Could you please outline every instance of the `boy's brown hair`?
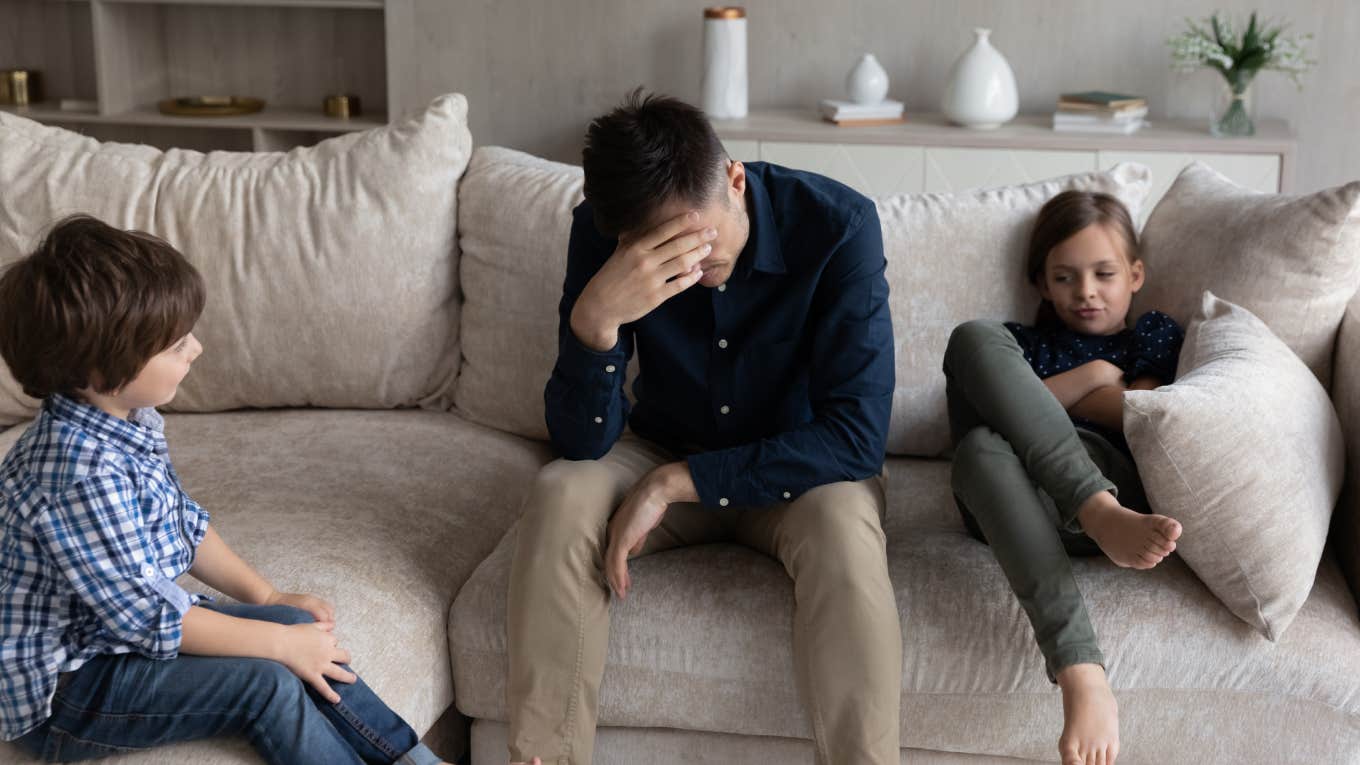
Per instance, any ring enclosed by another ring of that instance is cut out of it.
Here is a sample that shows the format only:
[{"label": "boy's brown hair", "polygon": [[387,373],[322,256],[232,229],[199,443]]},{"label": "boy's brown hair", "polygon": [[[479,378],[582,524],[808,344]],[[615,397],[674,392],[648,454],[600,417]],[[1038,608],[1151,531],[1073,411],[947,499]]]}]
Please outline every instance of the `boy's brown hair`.
[{"label": "boy's brown hair", "polygon": [[121,230],[87,215],[75,215],[57,222],[32,253],[9,266],[0,277],[0,354],[26,394],[40,399],[55,393],[71,395],[86,387],[101,393],[115,392],[136,377],[150,359],[190,332],[204,308],[205,290],[201,275],[173,246],[148,233]]},{"label": "boy's brown hair", "polygon": [[[1106,226],[1116,233],[1124,245],[1124,252],[1130,263],[1137,262],[1139,258],[1137,233],[1128,210],[1119,199],[1107,193],[1077,190],[1069,190],[1060,193],[1049,200],[1040,210],[1029,240],[1026,269],[1028,280],[1037,287],[1043,283],[1048,254],[1055,247],[1088,226],[1098,224]],[[1052,326],[1060,322],[1051,301],[1042,300],[1035,319],[1035,326]]]}]

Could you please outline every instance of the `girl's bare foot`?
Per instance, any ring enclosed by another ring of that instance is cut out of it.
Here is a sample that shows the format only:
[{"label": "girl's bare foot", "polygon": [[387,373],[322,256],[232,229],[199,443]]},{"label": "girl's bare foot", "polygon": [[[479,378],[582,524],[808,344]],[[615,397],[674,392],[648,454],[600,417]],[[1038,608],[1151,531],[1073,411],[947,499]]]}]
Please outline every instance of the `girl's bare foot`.
[{"label": "girl's bare foot", "polygon": [[1101,491],[1086,500],[1078,510],[1078,519],[1085,533],[1092,538],[1111,560],[1119,566],[1138,569],[1152,569],[1176,549],[1176,541],[1182,533],[1182,525],[1170,517],[1154,514],[1142,514],[1122,506],[1109,491]]},{"label": "girl's bare foot", "polygon": [[540,758],[534,757],[531,762],[526,763],[522,762],[514,762],[509,765],[542,765]]},{"label": "girl's bare foot", "polygon": [[1068,666],[1057,672],[1057,681],[1063,693],[1064,727],[1059,743],[1061,765],[1114,765],[1119,751],[1119,732],[1117,704],[1101,665],[1088,663]]}]

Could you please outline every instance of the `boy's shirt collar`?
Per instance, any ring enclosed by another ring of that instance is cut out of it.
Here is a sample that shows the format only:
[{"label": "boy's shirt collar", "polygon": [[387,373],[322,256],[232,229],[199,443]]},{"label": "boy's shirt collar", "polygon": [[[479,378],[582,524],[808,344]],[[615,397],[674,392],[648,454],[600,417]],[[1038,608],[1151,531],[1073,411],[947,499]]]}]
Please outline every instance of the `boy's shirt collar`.
[{"label": "boy's shirt collar", "polygon": [[154,408],[147,408],[132,410],[127,420],[111,415],[95,406],[61,394],[53,394],[45,398],[43,407],[54,418],[71,423],[104,441],[131,453],[145,456],[164,455],[167,449],[163,433],[164,420]]}]

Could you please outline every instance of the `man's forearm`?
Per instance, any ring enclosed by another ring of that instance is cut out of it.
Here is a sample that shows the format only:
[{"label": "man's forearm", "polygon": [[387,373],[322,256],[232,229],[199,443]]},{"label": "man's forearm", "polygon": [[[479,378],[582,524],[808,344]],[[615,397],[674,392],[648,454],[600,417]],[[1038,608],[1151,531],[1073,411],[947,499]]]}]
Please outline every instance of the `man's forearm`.
[{"label": "man's forearm", "polygon": [[210,524],[204,538],[197,549],[194,563],[190,570],[191,574],[204,583],[243,603],[258,604],[266,603],[275,591],[272,585],[235,553],[215,531]]}]

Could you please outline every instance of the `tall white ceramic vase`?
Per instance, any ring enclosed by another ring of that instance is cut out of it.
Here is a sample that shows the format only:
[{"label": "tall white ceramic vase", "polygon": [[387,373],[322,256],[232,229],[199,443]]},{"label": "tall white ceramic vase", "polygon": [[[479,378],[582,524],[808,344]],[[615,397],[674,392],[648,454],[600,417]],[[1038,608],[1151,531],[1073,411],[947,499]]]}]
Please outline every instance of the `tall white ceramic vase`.
[{"label": "tall white ceramic vase", "polygon": [[730,6],[705,8],[703,41],[704,53],[701,86],[701,107],[711,118],[720,119],[746,118],[748,110],[746,14],[743,8]]},{"label": "tall white ceramic vase", "polygon": [[945,91],[942,107],[944,114],[957,124],[976,129],[994,129],[1015,117],[1018,110],[1018,94],[1014,74],[1004,56],[989,42],[990,29],[975,28],[975,43],[954,62]]}]

